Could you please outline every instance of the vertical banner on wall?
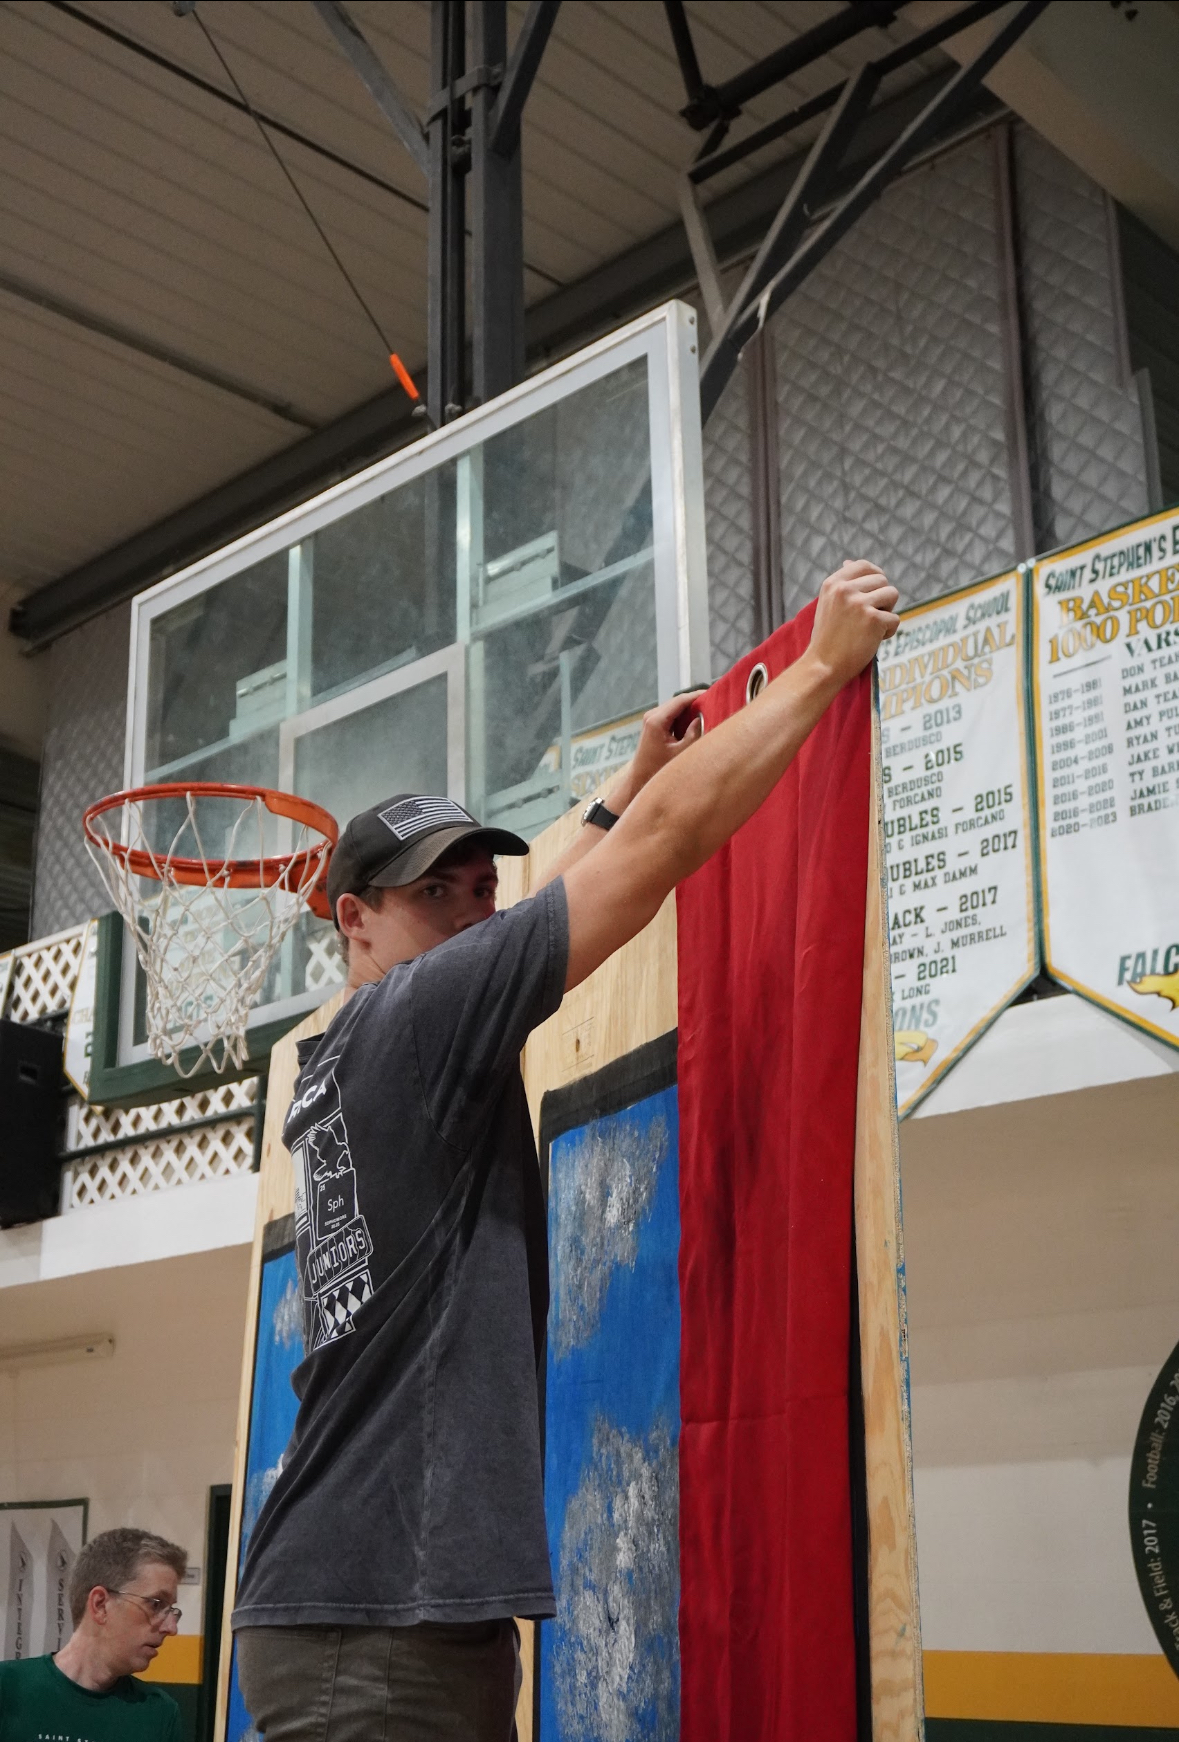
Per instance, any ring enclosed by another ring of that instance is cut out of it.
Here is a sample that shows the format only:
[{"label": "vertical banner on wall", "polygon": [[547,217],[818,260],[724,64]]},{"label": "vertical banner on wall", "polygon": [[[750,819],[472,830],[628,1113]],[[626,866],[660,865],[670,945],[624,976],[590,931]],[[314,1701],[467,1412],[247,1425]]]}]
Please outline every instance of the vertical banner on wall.
[{"label": "vertical banner on wall", "polygon": [[1045,559],[1034,566],[1033,668],[1046,966],[1056,978],[1149,1033],[1179,1046],[1179,619],[1179,513],[1162,514]]},{"label": "vertical banner on wall", "polygon": [[97,988],[97,963],[99,936],[99,921],[89,920],[84,934],[79,967],[67,1019],[63,1056],[63,1069],[73,1086],[83,1098],[88,1098],[92,1059],[92,1046]]},{"label": "vertical banner on wall", "polygon": [[1022,578],[1013,572],[968,587],[904,613],[898,634],[879,651],[879,684],[898,1108],[902,1115],[916,1105],[1036,973],[1037,959],[1024,671],[1025,600]]},{"label": "vertical banner on wall", "polygon": [[4,1611],[0,1619],[0,1639],[5,1660],[22,1659],[57,1651],[73,1631],[67,1592],[73,1564],[86,1539],[87,1502],[81,1499],[0,1505],[0,1591],[4,1599]]}]

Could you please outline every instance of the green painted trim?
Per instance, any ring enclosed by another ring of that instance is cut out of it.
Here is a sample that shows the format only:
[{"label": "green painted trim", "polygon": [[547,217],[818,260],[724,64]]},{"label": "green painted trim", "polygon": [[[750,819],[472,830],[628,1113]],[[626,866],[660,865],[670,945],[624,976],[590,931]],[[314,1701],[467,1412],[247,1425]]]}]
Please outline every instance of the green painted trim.
[{"label": "green painted trim", "polygon": [[[109,1106],[129,1106],[153,1102],[179,1094],[191,1094],[266,1072],[272,1047],[309,1013],[303,1012],[249,1029],[247,1057],[245,1065],[220,1072],[209,1066],[190,1077],[182,1078],[171,1068],[153,1059],[124,1065],[119,1063],[119,1027],[124,924],[118,912],[109,912],[98,921],[95,1010],[88,1100],[92,1103]],[[181,1054],[184,1063],[195,1059],[198,1050],[194,1047]]]},{"label": "green painted trim", "polygon": [[1086,1725],[935,1718],[925,1719],[926,1742],[1175,1742],[1179,1729],[1129,1726]]},{"label": "green painted trim", "polygon": [[209,1490],[205,1554],[202,1677],[200,1687],[198,1742],[214,1742],[216,1719],[216,1698],[221,1654],[230,1531],[232,1488],[231,1484],[215,1484]]}]

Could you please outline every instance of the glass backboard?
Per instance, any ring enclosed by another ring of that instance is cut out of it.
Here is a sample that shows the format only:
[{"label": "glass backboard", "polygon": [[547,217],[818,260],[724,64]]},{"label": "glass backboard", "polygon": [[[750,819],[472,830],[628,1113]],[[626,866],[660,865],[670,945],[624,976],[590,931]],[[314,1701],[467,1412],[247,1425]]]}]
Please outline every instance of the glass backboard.
[{"label": "glass backboard", "polygon": [[[137,597],[133,609],[126,785],[193,780],[276,786],[322,803],[342,825],[361,808],[400,791],[445,791],[481,817],[531,837],[598,784],[634,750],[637,717],[655,701],[710,677],[696,319],[689,307],[672,302]],[[254,1014],[262,1022],[310,1008],[343,977],[330,926],[307,916],[284,945]],[[120,1058],[129,1063],[146,1054],[135,1016],[134,963],[126,961]],[[273,851],[283,851],[282,823],[276,818]]]}]

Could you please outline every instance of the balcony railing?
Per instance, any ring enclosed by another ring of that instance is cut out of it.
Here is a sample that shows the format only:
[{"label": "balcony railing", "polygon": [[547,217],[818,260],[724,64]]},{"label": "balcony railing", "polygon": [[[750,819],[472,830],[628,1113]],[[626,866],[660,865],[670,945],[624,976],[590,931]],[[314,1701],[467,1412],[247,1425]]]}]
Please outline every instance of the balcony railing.
[{"label": "balcony railing", "polygon": [[[70,1090],[65,1101],[60,1209],[63,1214],[163,1190],[185,1187],[250,1171],[256,1164],[255,1128],[257,1119],[259,1079],[255,1077],[143,1106],[115,1109],[90,1104]],[[85,925],[32,942],[0,957],[0,1018],[64,1029],[81,964]]]}]

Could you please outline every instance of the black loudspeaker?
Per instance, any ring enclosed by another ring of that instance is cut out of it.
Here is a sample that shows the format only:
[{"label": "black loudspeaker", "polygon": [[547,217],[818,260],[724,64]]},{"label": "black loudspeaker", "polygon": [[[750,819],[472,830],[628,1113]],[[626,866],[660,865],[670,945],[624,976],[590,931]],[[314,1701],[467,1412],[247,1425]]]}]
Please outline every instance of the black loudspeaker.
[{"label": "black loudspeaker", "polygon": [[5,1019],[0,1021],[0,1225],[38,1220],[58,1212],[61,1164],[56,1147],[61,1107],[62,1037],[52,1031]]}]

